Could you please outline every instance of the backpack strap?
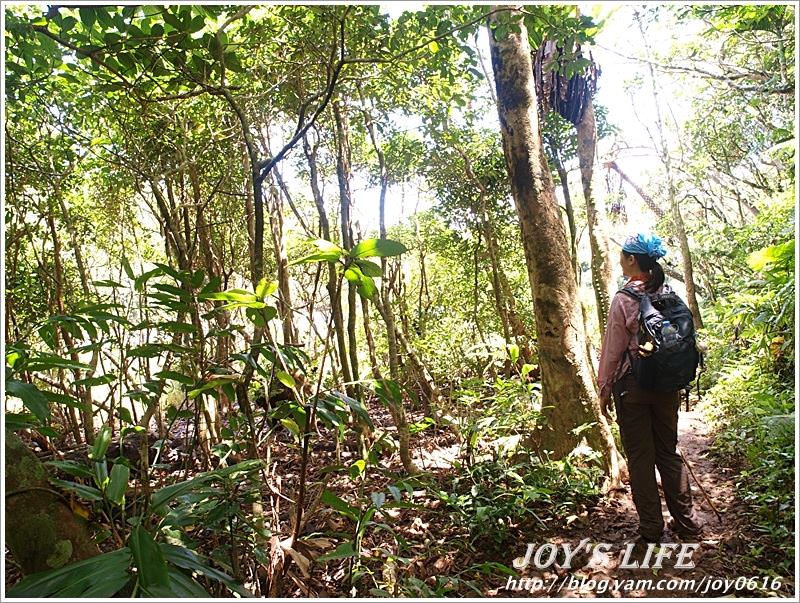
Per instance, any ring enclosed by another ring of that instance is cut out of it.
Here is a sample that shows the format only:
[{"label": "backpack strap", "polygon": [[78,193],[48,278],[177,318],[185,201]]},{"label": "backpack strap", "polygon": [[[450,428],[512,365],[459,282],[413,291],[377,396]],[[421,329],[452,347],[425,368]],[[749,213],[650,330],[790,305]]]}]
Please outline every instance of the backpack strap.
[{"label": "backpack strap", "polygon": [[643,298],[643,294],[639,293],[631,288],[626,287],[619,290],[618,289],[618,293],[622,293],[627,295],[641,302],[642,298]]}]

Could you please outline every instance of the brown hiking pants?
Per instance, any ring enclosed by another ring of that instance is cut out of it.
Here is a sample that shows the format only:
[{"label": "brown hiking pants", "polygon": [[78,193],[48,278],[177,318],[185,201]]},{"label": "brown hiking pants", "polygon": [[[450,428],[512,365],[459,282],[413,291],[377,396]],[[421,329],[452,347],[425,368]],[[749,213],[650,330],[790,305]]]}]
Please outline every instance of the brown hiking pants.
[{"label": "brown hiking pants", "polygon": [[691,490],[686,469],[677,451],[677,436],[678,410],[680,403],[680,392],[654,392],[641,389],[631,375],[621,378],[614,386],[613,393],[622,442],[627,457],[633,501],[639,516],[639,534],[648,541],[659,541],[662,535],[664,523],[655,472],[656,467],[660,476],[667,507],[674,520],[674,530],[686,538],[700,533],[693,511]]}]

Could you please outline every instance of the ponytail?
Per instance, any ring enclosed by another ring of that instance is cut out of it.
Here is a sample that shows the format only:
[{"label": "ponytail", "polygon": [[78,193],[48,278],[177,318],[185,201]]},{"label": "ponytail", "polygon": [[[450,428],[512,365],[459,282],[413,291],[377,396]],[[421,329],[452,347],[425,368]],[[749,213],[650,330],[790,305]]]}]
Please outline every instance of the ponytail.
[{"label": "ponytail", "polygon": [[649,293],[654,293],[662,287],[665,281],[665,275],[662,266],[658,263],[657,259],[646,254],[633,253],[633,254],[623,251],[627,255],[633,255],[636,259],[640,269],[644,272],[648,273],[649,277],[645,284],[645,290]]}]

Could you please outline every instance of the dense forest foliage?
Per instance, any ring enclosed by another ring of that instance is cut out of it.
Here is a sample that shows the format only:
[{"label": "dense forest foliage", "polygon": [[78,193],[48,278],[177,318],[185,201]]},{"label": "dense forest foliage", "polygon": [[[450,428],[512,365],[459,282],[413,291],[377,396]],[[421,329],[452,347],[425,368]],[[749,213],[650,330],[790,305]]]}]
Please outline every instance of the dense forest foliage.
[{"label": "dense forest foliage", "polygon": [[[580,13],[574,5],[388,7],[381,5],[153,5],[103,6],[11,5],[5,9],[4,235],[5,447],[5,587],[10,597],[432,596],[498,594],[526,546],[607,523],[596,510],[625,482],[625,465],[616,425],[602,413],[597,396],[597,359],[612,296],[620,286],[618,242],[642,229],[659,232],[669,249],[665,271],[694,314],[706,362],[689,403],[709,430],[710,479],[733,487],[709,554],[727,574],[779,578],[747,587],[749,595],[792,594],[795,563],[795,7],[788,5],[650,5]],[[628,60],[612,96],[599,55]],[[530,119],[529,144],[515,147],[514,136]],[[522,153],[536,166],[525,186]]]}]

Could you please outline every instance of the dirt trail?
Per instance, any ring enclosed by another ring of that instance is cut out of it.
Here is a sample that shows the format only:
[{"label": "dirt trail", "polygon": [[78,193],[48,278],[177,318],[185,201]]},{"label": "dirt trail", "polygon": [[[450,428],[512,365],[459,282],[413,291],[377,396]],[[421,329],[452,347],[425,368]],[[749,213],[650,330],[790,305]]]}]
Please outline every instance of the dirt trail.
[{"label": "dirt trail", "polygon": [[[622,492],[615,498],[606,498],[562,532],[546,540],[551,543],[568,544],[573,552],[584,539],[589,539],[570,564],[570,569],[550,568],[538,571],[532,562],[519,572],[524,581],[509,582],[487,593],[498,596],[609,597],[704,597],[766,595],[774,578],[747,566],[743,553],[748,539],[744,535],[747,523],[742,515],[743,509],[735,496],[731,469],[716,466],[708,455],[710,439],[705,419],[696,411],[681,411],[679,422],[679,446],[703,487],[722,517],[721,523],[690,475],[695,509],[704,526],[704,532],[701,538],[682,542],[700,545],[691,555],[692,569],[675,568],[675,552],[665,560],[661,569],[621,568],[627,545],[633,546],[637,539],[637,516],[629,492]],[[641,563],[647,552],[647,545],[639,544],[633,549],[629,559]],[[664,534],[663,543],[681,546],[682,540],[667,528]],[[593,546],[599,543],[607,543],[608,552],[599,551],[586,552],[587,545]],[[662,497],[662,509],[666,522],[670,517]],[[651,558],[654,562],[659,550],[656,546]],[[516,555],[525,556],[524,544]],[[747,578],[758,578],[747,585]],[[781,594],[787,593],[785,584]]]}]

